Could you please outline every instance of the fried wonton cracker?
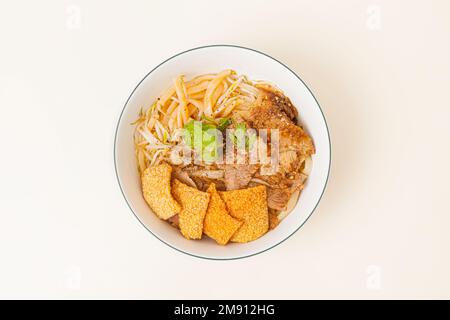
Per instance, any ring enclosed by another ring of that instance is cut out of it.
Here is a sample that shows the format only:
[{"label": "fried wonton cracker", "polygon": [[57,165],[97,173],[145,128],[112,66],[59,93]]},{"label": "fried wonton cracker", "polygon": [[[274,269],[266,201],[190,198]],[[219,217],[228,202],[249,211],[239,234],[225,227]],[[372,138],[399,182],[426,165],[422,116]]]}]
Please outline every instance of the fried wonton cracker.
[{"label": "fried wonton cracker", "polygon": [[203,192],[182,183],[175,178],[172,184],[172,193],[175,199],[180,203],[182,208],[179,214],[179,225],[181,232],[186,239],[201,239],[203,231],[203,224],[210,197],[210,193]]},{"label": "fried wonton cracker", "polygon": [[203,231],[206,235],[215,240],[218,244],[223,245],[227,244],[230,239],[242,224],[243,222],[234,218],[230,215],[224,202],[217,191],[214,183],[211,183],[207,190],[207,191],[211,196],[205,218]]},{"label": "fried wonton cracker", "polygon": [[260,186],[238,190],[219,192],[227,207],[231,216],[244,221],[244,223],[231,238],[231,241],[243,243],[255,240],[264,234],[268,231],[269,224],[266,187],[262,185]]},{"label": "fried wonton cracker", "polygon": [[148,167],[143,173],[141,178],[143,194],[145,200],[156,215],[160,218],[166,220],[180,212],[181,207],[172,196],[170,189],[172,167],[168,164],[164,163],[163,164]]}]

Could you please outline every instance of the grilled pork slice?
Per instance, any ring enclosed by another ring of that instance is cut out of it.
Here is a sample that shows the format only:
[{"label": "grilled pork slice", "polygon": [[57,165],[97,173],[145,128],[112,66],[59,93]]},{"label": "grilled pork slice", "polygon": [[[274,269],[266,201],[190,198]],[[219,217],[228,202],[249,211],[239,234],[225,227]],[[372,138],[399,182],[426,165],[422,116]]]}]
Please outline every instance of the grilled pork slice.
[{"label": "grilled pork slice", "polygon": [[259,129],[278,129],[280,134],[280,152],[291,150],[299,151],[300,155],[307,156],[314,154],[315,150],[312,140],[301,127],[297,125],[297,111],[288,98],[284,96],[281,92],[275,91],[271,91],[268,89],[260,89],[260,93],[256,102],[249,110],[242,114],[243,118],[247,121],[252,128]]},{"label": "grilled pork slice", "polygon": [[172,217],[167,220],[172,226],[178,229],[179,229],[179,216],[177,213],[176,215]]},{"label": "grilled pork slice", "polygon": [[185,184],[195,188],[196,187],[197,187],[195,182],[193,180],[189,175],[187,171],[181,166],[172,166],[173,169],[172,174],[172,178],[178,179],[180,181]]},{"label": "grilled pork slice", "polygon": [[226,164],[218,166],[224,169],[224,181],[226,190],[232,190],[243,189],[247,187],[253,176],[256,172],[258,170],[259,166],[252,164]]},{"label": "grilled pork slice", "polygon": [[254,129],[278,129],[280,138],[279,145],[279,167],[277,173],[270,175],[264,175],[260,173],[255,173],[253,181],[259,181],[267,186],[268,207],[275,210],[284,210],[292,194],[299,190],[301,190],[307,177],[301,173],[301,169],[304,164],[306,158],[315,153],[315,149],[312,140],[309,136],[297,123],[298,114],[296,109],[288,98],[281,92],[269,87],[260,88],[260,94],[254,105],[247,111],[241,113],[242,118]]},{"label": "grilled pork slice", "polygon": [[218,165],[214,164],[209,165],[203,164],[190,164],[185,166],[176,166],[176,170],[175,168],[174,171],[173,177],[190,186],[198,188],[199,190],[206,191],[208,187],[211,183],[215,183],[218,190],[222,191],[226,189],[224,178],[225,173],[223,169],[218,167]]},{"label": "grilled pork slice", "polygon": [[288,186],[280,187],[282,188],[270,187],[267,188],[268,196],[268,206],[273,209],[281,211],[286,209],[286,206],[290,199],[293,193],[303,189],[304,183],[306,179],[306,176],[302,174],[299,174],[299,177],[294,180],[291,180],[292,184]]}]

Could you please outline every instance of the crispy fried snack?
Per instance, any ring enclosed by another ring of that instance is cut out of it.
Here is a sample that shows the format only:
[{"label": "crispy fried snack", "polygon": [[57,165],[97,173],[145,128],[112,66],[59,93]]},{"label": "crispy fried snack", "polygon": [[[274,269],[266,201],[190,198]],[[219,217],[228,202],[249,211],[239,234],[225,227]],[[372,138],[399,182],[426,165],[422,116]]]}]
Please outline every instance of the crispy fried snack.
[{"label": "crispy fried snack", "polygon": [[229,213],[224,202],[217,191],[214,183],[211,183],[207,191],[211,196],[204,222],[203,232],[208,236],[216,241],[218,244],[223,245],[227,244],[231,237],[236,232],[243,222],[232,217]]},{"label": "crispy fried snack", "polygon": [[269,223],[266,187],[262,185],[256,187],[238,190],[219,192],[227,207],[231,216],[245,222],[243,224],[231,238],[231,241],[243,243],[255,240],[264,234],[268,231]]},{"label": "crispy fried snack", "polygon": [[203,231],[203,224],[210,197],[210,193],[203,192],[182,183],[175,178],[172,184],[172,193],[175,199],[181,204],[182,208],[179,214],[179,225],[181,232],[186,239],[201,239]]},{"label": "crispy fried snack", "polygon": [[171,194],[170,188],[170,184],[172,168],[169,164],[164,163],[157,166],[148,167],[143,173],[141,178],[143,194],[145,200],[156,215],[160,218],[166,220],[180,212],[181,207],[174,199]]}]

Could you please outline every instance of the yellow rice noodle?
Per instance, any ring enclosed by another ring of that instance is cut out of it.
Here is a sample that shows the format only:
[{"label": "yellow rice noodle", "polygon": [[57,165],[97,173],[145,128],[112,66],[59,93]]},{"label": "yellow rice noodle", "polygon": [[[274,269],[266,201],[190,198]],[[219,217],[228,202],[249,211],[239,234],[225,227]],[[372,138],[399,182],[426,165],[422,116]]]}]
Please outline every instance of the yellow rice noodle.
[{"label": "yellow rice noodle", "polygon": [[176,132],[192,119],[201,120],[203,115],[213,119],[228,117],[235,109],[244,110],[255,101],[258,93],[257,87],[260,83],[250,81],[244,76],[238,76],[235,71],[228,69],[215,74],[204,74],[187,80],[183,74],[173,79],[173,85],[165,91],[149,106],[141,111],[137,120],[133,123],[135,126],[134,141],[136,149],[136,154],[140,172],[144,171],[149,166],[159,164],[163,159],[169,156],[169,152],[177,143]]}]

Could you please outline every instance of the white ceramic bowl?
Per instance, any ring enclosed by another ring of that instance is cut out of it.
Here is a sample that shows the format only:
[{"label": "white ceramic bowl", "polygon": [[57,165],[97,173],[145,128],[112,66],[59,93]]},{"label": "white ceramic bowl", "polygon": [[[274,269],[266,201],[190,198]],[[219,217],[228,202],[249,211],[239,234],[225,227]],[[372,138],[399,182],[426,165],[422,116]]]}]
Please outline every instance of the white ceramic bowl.
[{"label": "white ceramic bowl", "polygon": [[[174,249],[193,256],[211,259],[234,259],[246,257],[263,252],[281,243],[297,231],[306,221],[319,203],[327,182],[330,166],[330,143],[328,130],[324,116],[314,96],[301,79],[285,65],[266,54],[247,48],[228,45],[214,45],[192,49],[173,56],[160,64],[148,73],[132,92],[126,103],[120,116],[116,131],[114,151],[115,167],[120,188],[129,207],[141,223],[157,238]],[[145,202],[142,195],[135,157],[133,141],[133,128],[130,124],[136,119],[140,108],[149,106],[165,88],[171,85],[172,79],[181,73],[189,77],[205,73],[217,72],[229,68],[234,69],[240,74],[248,75],[249,79],[270,81],[280,87],[299,110],[300,121],[313,139],[317,151],[313,158],[313,168],[296,207],[275,229],[255,241],[244,244],[235,244],[231,243],[226,246],[220,246],[210,239],[204,239],[200,241],[188,241],[174,228],[157,218]]]}]

